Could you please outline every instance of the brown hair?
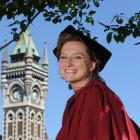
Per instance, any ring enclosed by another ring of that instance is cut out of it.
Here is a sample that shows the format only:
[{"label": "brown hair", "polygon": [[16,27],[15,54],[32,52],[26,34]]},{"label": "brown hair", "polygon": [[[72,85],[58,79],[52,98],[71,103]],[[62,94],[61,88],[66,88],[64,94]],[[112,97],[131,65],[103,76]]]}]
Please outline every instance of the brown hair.
[{"label": "brown hair", "polygon": [[96,62],[96,68],[95,68],[93,72],[92,70],[92,78],[94,79],[98,79],[103,80],[99,75],[99,68],[100,62],[96,57],[94,53],[90,48],[91,47],[87,47],[87,46],[83,40],[78,36],[75,34],[64,33],[61,35],[60,36],[57,43],[57,51],[56,55],[58,60],[59,60],[61,54],[61,50],[64,44],[69,41],[79,41],[85,44],[86,48],[87,48],[87,52],[89,55],[91,60],[95,62]]}]

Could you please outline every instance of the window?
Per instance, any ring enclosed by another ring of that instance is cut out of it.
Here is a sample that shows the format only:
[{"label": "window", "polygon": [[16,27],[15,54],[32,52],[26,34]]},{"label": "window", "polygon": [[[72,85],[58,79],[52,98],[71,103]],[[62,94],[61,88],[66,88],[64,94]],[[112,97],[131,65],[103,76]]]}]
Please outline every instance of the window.
[{"label": "window", "polygon": [[[11,114],[8,114],[8,119],[7,117],[8,121],[8,136],[13,136],[13,126],[14,118],[13,114],[9,113]],[[9,137],[9,139],[12,139],[12,137]]]},{"label": "window", "polygon": [[34,114],[32,112],[31,116],[31,120],[34,120]]},{"label": "window", "polygon": [[8,122],[13,122],[13,116],[14,115],[10,114],[8,116]]},{"label": "window", "polygon": [[21,121],[22,121],[23,117],[22,113],[20,112],[18,115],[18,120]]},{"label": "window", "polygon": [[41,121],[41,116],[38,116],[38,123],[42,122]]},{"label": "window", "polygon": [[17,49],[17,53],[21,53],[21,49],[19,49],[21,48]]}]

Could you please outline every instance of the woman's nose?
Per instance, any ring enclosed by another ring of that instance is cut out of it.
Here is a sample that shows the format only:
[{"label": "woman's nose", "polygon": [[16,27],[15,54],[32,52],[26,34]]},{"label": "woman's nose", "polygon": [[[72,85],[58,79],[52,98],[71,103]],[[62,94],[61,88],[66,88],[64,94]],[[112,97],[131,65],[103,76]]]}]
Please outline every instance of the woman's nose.
[{"label": "woman's nose", "polygon": [[67,67],[69,67],[73,65],[72,58],[68,58],[67,63]]}]

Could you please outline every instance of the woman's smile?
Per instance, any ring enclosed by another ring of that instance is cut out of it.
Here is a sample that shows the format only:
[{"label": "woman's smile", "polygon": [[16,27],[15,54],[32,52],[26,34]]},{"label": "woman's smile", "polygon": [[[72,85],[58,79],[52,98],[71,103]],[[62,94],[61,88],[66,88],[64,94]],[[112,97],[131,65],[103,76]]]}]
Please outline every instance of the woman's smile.
[{"label": "woman's smile", "polygon": [[70,73],[71,74],[75,74],[76,72],[76,70],[72,69],[65,69],[65,72],[69,74]]}]

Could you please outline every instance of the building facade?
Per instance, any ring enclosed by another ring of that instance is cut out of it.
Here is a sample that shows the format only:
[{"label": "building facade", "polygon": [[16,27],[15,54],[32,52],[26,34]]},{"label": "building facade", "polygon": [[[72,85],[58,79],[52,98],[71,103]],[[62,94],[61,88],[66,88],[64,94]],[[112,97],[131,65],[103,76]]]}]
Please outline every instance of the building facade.
[{"label": "building facade", "polygon": [[40,57],[30,34],[28,30],[20,35],[20,40],[16,42],[16,44],[11,53],[10,58],[10,62],[8,62],[8,56],[6,47],[3,49],[2,64],[2,76],[1,83],[3,95],[4,109],[4,129],[3,140],[48,140],[47,134],[45,130],[44,123],[45,98],[46,93],[47,95],[48,81],[48,61],[46,53],[46,49],[44,47],[44,52],[42,56],[42,64],[39,64]]}]

